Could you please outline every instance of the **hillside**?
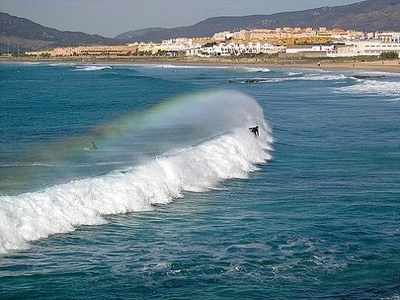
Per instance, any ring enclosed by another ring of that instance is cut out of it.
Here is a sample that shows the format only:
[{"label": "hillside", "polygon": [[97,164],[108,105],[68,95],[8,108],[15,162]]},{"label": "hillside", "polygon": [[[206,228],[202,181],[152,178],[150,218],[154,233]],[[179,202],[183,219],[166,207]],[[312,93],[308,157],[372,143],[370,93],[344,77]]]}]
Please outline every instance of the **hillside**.
[{"label": "hillside", "polygon": [[148,28],[126,32],[114,38],[106,38],[99,35],[91,35],[81,32],[61,31],[43,26],[26,19],[13,16],[0,12],[0,53],[15,53],[59,46],[94,45],[92,44],[115,45],[130,42],[137,42],[160,41],[166,39],[181,37],[197,37],[212,36],[215,32],[228,31],[235,31],[243,29],[264,28],[272,29],[280,27],[299,27],[304,28],[308,27],[317,28],[321,27],[349,29],[372,32],[377,31],[400,31],[400,0],[368,0],[353,4],[333,7],[325,7],[294,12],[286,12],[268,15],[256,15],[237,17],[216,17],[207,19],[191,26],[168,29],[164,28]]},{"label": "hillside", "polygon": [[220,17],[210,18],[188,27],[181,27],[170,29],[161,28],[149,30],[129,31],[116,37],[116,39],[121,39],[135,41],[158,41],[165,39],[180,37],[196,37],[211,36],[214,32],[229,31],[234,31],[242,29],[261,28],[267,28],[272,29],[280,27],[299,27],[304,28],[309,27],[316,28],[323,27],[332,28],[353,29],[363,31],[399,30],[400,26],[400,0],[368,0],[349,5],[330,7],[325,7],[294,12],[287,12],[268,15],[256,15],[240,17]]},{"label": "hillside", "polygon": [[5,53],[10,49],[10,52],[17,52],[18,47],[20,51],[32,50],[49,47],[60,46],[73,46],[85,44],[104,44],[109,45],[119,43],[115,40],[97,35],[91,35],[80,32],[60,31],[52,28],[48,28],[24,18],[15,17],[8,14],[0,12],[0,52]]}]

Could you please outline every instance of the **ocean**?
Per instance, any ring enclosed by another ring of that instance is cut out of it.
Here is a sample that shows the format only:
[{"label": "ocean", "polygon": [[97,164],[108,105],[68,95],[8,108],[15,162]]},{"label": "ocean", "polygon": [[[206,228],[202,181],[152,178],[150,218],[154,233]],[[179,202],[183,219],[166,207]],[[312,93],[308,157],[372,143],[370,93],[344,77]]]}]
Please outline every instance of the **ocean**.
[{"label": "ocean", "polygon": [[[400,73],[387,73],[356,70],[329,70],[286,68],[179,66],[159,64],[0,63],[0,299],[373,299],[400,300]],[[259,125],[259,138],[248,130]]]}]

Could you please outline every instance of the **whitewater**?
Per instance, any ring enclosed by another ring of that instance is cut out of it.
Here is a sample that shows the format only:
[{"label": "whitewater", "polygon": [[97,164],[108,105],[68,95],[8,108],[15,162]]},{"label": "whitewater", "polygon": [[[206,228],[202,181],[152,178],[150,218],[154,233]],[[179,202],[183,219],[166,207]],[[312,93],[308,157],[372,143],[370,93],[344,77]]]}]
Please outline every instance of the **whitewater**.
[{"label": "whitewater", "polygon": [[[133,165],[110,171],[105,174],[81,179],[76,179],[66,183],[55,185],[39,191],[25,193],[14,196],[0,196],[0,253],[5,253],[11,250],[26,249],[32,241],[47,237],[52,234],[70,232],[83,225],[99,225],[107,222],[105,216],[109,215],[152,210],[154,205],[165,204],[183,196],[184,192],[201,192],[216,188],[221,181],[234,178],[246,178],[248,173],[257,170],[257,165],[272,159],[270,154],[272,142],[271,130],[263,117],[263,111],[253,98],[240,93],[229,91],[216,91],[212,92],[186,96],[171,102],[161,115],[149,119],[135,130],[148,132],[151,136],[141,148],[142,152],[149,147],[156,147],[160,135],[156,132],[162,130],[164,137],[168,134],[167,140],[174,137],[174,143],[156,157],[130,161]],[[127,140],[135,129],[125,126],[123,133],[113,134],[107,133],[102,136],[103,144],[113,144],[99,153],[120,162],[122,151],[125,158],[130,150],[139,156],[138,150],[127,148],[132,146]],[[247,128],[257,123],[262,133],[258,139]],[[191,128],[189,136],[179,137],[184,129]],[[116,153],[114,158],[110,150]],[[65,168],[65,161],[61,166]],[[161,141],[163,148],[165,143]]]},{"label": "whitewater", "polygon": [[[3,63],[0,69],[0,299],[342,299],[399,300],[400,240],[399,194],[400,178],[400,107],[399,94],[400,73],[378,73],[359,70],[325,70],[258,66],[250,67],[233,66],[229,67],[71,63],[45,64]],[[260,137],[256,138],[249,127],[260,126]],[[99,147],[89,151],[92,140]]]}]

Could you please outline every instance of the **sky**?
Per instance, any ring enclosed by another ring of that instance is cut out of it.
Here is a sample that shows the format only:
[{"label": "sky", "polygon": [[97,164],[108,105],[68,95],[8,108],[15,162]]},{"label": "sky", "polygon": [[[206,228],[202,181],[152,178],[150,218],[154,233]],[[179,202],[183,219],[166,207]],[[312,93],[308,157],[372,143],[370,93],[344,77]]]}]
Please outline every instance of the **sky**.
[{"label": "sky", "polygon": [[227,16],[241,16],[259,14],[267,15],[282,12],[303,10],[328,6],[337,6],[360,2],[360,0],[0,0],[0,11],[15,16],[25,18],[45,26],[64,31],[80,31],[91,34],[97,34],[107,37],[114,37],[127,31],[154,27],[161,27],[170,28],[193,25],[210,17]]}]

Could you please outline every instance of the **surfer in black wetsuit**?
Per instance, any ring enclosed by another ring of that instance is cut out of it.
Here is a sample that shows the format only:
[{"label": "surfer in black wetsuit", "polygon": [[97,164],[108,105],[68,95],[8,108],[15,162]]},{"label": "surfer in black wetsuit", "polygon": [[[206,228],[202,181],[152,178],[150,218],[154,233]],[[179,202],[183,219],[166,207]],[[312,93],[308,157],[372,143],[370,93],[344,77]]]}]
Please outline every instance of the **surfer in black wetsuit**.
[{"label": "surfer in black wetsuit", "polygon": [[256,127],[250,127],[249,129],[255,136],[256,137],[260,136],[259,135],[259,126],[254,126]]}]

